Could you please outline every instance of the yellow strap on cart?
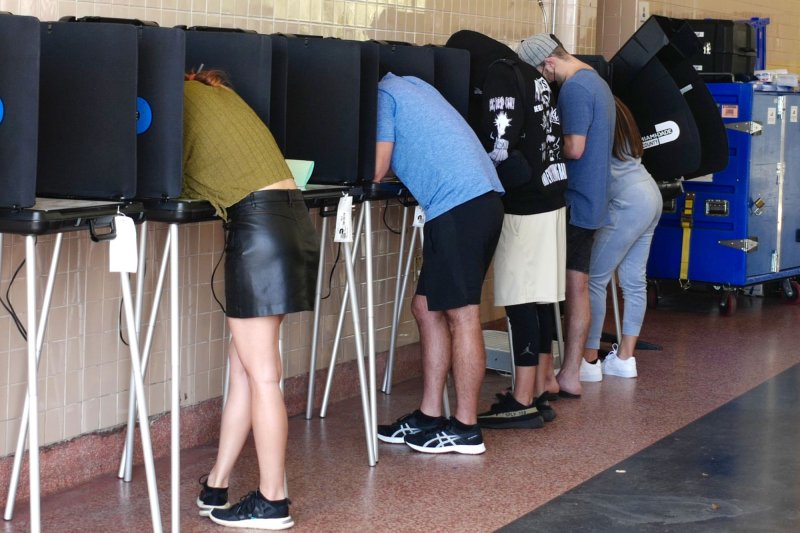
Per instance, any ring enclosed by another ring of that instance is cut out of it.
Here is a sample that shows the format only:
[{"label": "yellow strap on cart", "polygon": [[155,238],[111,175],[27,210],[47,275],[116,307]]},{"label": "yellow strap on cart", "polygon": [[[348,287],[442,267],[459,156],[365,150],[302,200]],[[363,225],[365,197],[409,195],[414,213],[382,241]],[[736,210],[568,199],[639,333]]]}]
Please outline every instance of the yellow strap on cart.
[{"label": "yellow strap on cart", "polygon": [[681,226],[683,230],[681,257],[679,279],[682,285],[688,282],[689,263],[690,253],[690,248],[693,210],[694,208],[695,193],[686,193],[683,211],[681,217]]}]

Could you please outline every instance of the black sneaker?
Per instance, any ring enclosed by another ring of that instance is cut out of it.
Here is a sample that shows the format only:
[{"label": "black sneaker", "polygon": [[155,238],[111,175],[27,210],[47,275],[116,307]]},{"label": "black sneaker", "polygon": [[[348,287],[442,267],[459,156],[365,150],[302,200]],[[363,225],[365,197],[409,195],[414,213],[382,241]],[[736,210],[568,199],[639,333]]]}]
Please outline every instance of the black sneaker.
[{"label": "black sneaker", "polygon": [[208,476],[204,476],[199,479],[201,490],[196,501],[197,506],[201,509],[199,513],[202,516],[208,516],[213,509],[228,509],[231,505],[228,501],[228,488],[220,488],[208,487],[207,482]]},{"label": "black sneaker", "polygon": [[534,429],[543,427],[544,420],[536,405],[525,406],[517,401],[509,391],[504,394],[497,394],[498,403],[493,404],[487,412],[478,415],[478,422],[481,427],[495,429],[519,428],[520,429]]},{"label": "black sneaker", "polygon": [[227,509],[213,509],[209,516],[212,521],[218,524],[230,527],[271,530],[280,530],[292,527],[294,523],[289,513],[288,507],[290,502],[286,499],[275,501],[266,500],[258,490],[247,494],[236,504]]},{"label": "black sneaker", "polygon": [[420,431],[406,437],[405,443],[414,450],[425,453],[449,453],[453,452],[472,455],[484,453],[485,449],[480,428],[477,424],[469,429],[463,430],[458,428],[453,417],[443,425],[436,428]]},{"label": "black sneaker", "polygon": [[[378,439],[386,443],[401,444],[405,442],[405,437],[426,430],[434,429],[444,425],[448,420],[444,417],[429,417],[425,415],[419,410],[415,411],[400,418],[392,424],[388,425],[378,425]],[[426,421],[422,418],[432,419],[432,421]]]},{"label": "black sneaker", "polygon": [[545,393],[544,393],[534,400],[534,405],[537,409],[545,422],[550,422],[554,420],[557,416],[555,411],[549,402],[548,398]]}]

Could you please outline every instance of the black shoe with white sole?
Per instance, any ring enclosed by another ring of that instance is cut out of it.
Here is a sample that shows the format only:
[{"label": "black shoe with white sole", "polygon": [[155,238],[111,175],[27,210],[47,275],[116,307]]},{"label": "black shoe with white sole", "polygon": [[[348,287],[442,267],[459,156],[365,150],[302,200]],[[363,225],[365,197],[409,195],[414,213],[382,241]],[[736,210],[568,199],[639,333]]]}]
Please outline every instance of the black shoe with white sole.
[{"label": "black shoe with white sole", "polygon": [[196,503],[200,510],[199,514],[202,516],[208,516],[213,509],[228,509],[231,505],[228,500],[228,488],[219,488],[209,487],[207,483],[208,476],[204,476],[199,479],[201,490],[196,501]]},{"label": "black shoe with white sole", "polygon": [[426,430],[437,428],[446,423],[447,419],[443,417],[431,417],[422,413],[419,409],[400,418],[392,424],[386,425],[378,425],[377,432],[378,439],[386,443],[401,444],[405,442],[405,437]]},{"label": "black shoe with white sole", "polygon": [[247,494],[236,504],[227,509],[213,509],[208,517],[215,523],[229,527],[268,530],[279,530],[291,528],[294,524],[293,520],[289,514],[289,499],[270,501],[264,498],[258,490]]},{"label": "black shoe with white sole", "polygon": [[456,453],[474,455],[484,453],[485,449],[480,428],[477,424],[465,427],[452,417],[443,426],[418,432],[405,438],[405,443],[413,449],[420,452],[437,454],[446,453]]}]

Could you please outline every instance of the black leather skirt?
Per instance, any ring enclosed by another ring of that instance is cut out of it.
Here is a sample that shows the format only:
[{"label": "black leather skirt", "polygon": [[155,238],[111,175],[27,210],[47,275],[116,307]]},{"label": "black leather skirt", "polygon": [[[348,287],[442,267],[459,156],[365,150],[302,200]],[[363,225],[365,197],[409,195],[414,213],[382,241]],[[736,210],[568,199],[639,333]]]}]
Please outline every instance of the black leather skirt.
[{"label": "black leather skirt", "polygon": [[228,209],[225,274],[226,315],[235,318],[248,318],[277,315],[313,309],[319,254],[318,239],[300,190],[274,190],[255,191]]}]

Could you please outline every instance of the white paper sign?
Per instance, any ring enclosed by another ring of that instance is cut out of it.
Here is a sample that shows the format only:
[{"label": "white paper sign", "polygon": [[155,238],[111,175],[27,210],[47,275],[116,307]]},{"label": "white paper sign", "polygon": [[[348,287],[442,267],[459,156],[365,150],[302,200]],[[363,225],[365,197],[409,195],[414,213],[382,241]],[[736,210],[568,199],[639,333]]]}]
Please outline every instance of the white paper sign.
[{"label": "white paper sign", "polygon": [[133,219],[123,215],[119,215],[114,218],[116,237],[109,242],[109,272],[122,272],[133,273],[137,272],[138,260],[136,234]]},{"label": "white paper sign", "polygon": [[348,195],[344,195],[339,201],[337,210],[334,242],[353,242],[352,213],[352,197]]},{"label": "white paper sign", "polygon": [[419,205],[415,206],[415,211],[413,221],[413,227],[417,227],[422,228],[425,223],[425,212]]}]

